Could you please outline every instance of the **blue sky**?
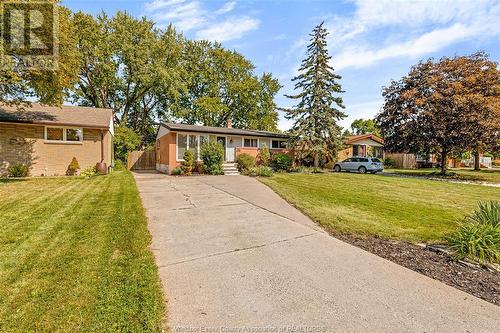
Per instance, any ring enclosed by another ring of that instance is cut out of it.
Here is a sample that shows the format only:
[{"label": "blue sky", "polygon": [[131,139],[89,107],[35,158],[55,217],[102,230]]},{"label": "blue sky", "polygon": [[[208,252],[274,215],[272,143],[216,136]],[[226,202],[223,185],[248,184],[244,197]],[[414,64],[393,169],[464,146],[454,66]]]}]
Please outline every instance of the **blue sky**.
[{"label": "blue sky", "polygon": [[[63,0],[63,4],[71,9],[96,14],[103,10],[110,15],[122,9],[136,16],[146,16],[162,27],[172,23],[189,38],[218,40],[227,48],[236,50],[252,61],[258,73],[269,72],[279,79],[283,87],[276,99],[279,106],[286,107],[294,103],[282,96],[286,93],[294,93],[290,79],[296,74],[301,60],[304,56],[309,34],[313,27],[323,21],[330,33],[328,44],[333,66],[342,77],[341,83],[345,92],[343,96],[348,118],[340,123],[347,128],[355,118],[372,118],[384,103],[380,92],[383,86],[407,73],[410,67],[421,59],[469,54],[481,49],[490,54],[491,60],[500,61],[500,1],[457,1],[424,1],[347,0],[341,1],[316,0],[310,1],[288,0],[225,0],[220,1],[172,0]],[[281,113],[279,127],[285,131],[291,125]]]}]

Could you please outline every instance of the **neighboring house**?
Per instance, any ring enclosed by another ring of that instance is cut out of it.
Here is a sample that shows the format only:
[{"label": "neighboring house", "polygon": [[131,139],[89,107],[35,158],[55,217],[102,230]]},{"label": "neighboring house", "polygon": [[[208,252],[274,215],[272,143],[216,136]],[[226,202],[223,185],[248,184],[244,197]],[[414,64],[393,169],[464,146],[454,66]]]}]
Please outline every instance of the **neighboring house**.
[{"label": "neighboring house", "polygon": [[169,123],[162,123],[159,128],[156,140],[156,167],[159,172],[170,173],[175,168],[180,165],[183,160],[184,152],[190,148],[193,152],[196,160],[201,161],[199,150],[202,144],[208,140],[219,142],[224,148],[224,162],[235,162],[238,155],[245,153],[253,156],[257,158],[260,150],[264,146],[268,147],[272,153],[281,152],[286,152],[286,144],[288,137],[286,134],[263,131],[232,128],[230,122],[228,122],[228,127],[214,127]]},{"label": "neighboring house", "polygon": [[384,140],[376,135],[370,134],[365,134],[361,135],[354,135],[348,136],[345,143],[347,147],[338,153],[338,160],[341,161],[348,158],[356,156],[361,157],[367,157],[367,156],[383,158],[384,156]]},{"label": "neighboring house", "polygon": [[75,156],[82,170],[88,167],[94,166],[99,162],[103,162],[110,166],[113,158],[112,142],[113,130],[113,117],[112,110],[87,107],[70,106],[52,107],[32,103],[31,107],[25,107],[19,110],[17,106],[8,106],[0,105],[0,176],[6,174],[9,166],[19,163],[29,165],[31,176],[40,176],[65,175],[71,161]]}]

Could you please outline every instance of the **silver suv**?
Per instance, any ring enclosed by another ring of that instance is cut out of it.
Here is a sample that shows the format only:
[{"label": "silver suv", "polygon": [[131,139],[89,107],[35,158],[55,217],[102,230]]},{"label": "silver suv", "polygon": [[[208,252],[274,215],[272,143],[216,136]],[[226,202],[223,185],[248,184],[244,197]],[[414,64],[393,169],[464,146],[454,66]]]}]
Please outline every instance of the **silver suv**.
[{"label": "silver suv", "polygon": [[336,172],[347,171],[356,171],[360,173],[364,173],[369,172],[374,173],[383,171],[383,165],[381,160],[377,158],[369,157],[353,157],[345,160],[341,162],[337,162],[334,166],[333,170]]}]

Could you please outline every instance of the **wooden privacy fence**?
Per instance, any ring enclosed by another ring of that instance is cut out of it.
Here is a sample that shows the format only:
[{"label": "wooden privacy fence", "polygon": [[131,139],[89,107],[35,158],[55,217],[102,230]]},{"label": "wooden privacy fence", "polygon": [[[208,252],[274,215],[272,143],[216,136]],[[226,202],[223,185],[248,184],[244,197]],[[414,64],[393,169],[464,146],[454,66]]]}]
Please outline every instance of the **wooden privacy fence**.
[{"label": "wooden privacy fence", "polygon": [[151,150],[152,151],[133,151],[128,153],[127,162],[127,168],[130,170],[153,170],[156,168],[155,151]]},{"label": "wooden privacy fence", "polygon": [[396,168],[411,169],[415,169],[417,168],[416,157],[414,154],[394,153],[386,153],[384,158],[390,158],[394,159]]}]

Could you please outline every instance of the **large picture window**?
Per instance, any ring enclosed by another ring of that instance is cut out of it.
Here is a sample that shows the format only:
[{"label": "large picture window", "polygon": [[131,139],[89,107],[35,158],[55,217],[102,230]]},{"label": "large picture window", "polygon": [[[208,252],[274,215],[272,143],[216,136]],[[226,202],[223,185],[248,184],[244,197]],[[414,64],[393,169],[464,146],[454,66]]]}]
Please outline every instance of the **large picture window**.
[{"label": "large picture window", "polygon": [[200,148],[204,143],[208,142],[209,138],[208,135],[181,134],[177,133],[177,160],[182,161],[186,150],[192,150],[195,160],[200,160],[201,157],[200,152]]},{"label": "large picture window", "polygon": [[83,142],[83,128],[49,127],[45,127],[45,140],[49,142],[60,142],[79,143]]},{"label": "large picture window", "polygon": [[177,134],[177,158],[178,160],[182,160],[185,152],[187,150],[188,136],[188,135],[181,134]]}]

